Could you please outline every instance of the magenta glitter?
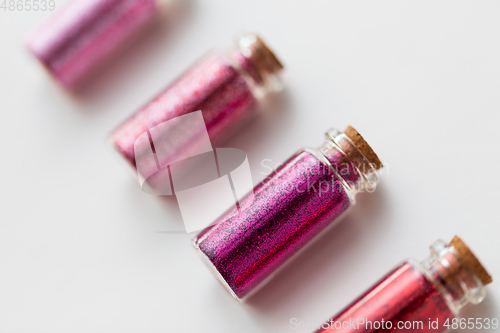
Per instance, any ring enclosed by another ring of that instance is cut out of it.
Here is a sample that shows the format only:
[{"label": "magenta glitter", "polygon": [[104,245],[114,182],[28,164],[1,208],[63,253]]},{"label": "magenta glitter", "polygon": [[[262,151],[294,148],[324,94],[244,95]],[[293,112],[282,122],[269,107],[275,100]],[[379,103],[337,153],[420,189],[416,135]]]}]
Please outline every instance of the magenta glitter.
[{"label": "magenta glitter", "polygon": [[359,180],[361,176],[359,172],[358,173],[356,167],[346,154],[336,149],[332,149],[331,145],[327,145],[328,149],[323,149],[322,152],[331,164],[334,169],[341,175],[345,182],[351,185],[356,184]]},{"label": "magenta glitter", "polygon": [[[375,160],[379,160],[365,141],[352,127],[348,127],[345,134],[333,129],[327,132],[325,143],[318,149],[309,149],[300,151],[258,186],[249,195],[239,202],[239,207],[225,214],[212,225],[200,233],[193,241],[195,247],[214,270],[235,298],[242,299],[257,289],[280,267],[321,232],[334,223],[353,203],[354,195],[370,183],[370,188],[374,189],[378,181],[373,163],[364,156],[365,152]],[[367,166],[368,170],[360,171],[359,166]]]},{"label": "magenta glitter", "polygon": [[158,12],[159,6],[158,0],[74,0],[69,3],[30,35],[27,44],[28,49],[40,60],[49,71],[63,86],[71,87],[78,83],[100,64],[132,34],[138,30]]},{"label": "magenta glitter", "polygon": [[261,282],[349,208],[351,204],[350,197],[340,180],[325,163],[309,151],[302,151],[293,157],[267,179],[254,189],[255,196],[249,196],[240,202],[240,208],[226,214],[199,235],[194,241],[194,245],[209,260],[236,297],[240,299],[246,296]]},{"label": "magenta glitter", "polygon": [[[432,332],[439,333],[447,330],[443,325],[448,318],[450,320],[455,317],[444,297],[437,287],[417,268],[410,263],[405,263],[384,278],[366,293],[339,314],[324,324],[324,329],[319,329],[317,333],[337,332],[346,333],[405,332],[409,333],[413,332],[428,333]],[[422,326],[415,326],[398,329],[398,325],[403,325],[408,322],[412,323],[422,322]],[[364,323],[354,327],[343,323],[357,322],[364,319]],[[429,320],[433,321],[438,320],[438,326],[434,328],[429,328]],[[382,321],[387,322],[382,326],[378,326]],[[367,323],[371,321],[371,326]]]}]

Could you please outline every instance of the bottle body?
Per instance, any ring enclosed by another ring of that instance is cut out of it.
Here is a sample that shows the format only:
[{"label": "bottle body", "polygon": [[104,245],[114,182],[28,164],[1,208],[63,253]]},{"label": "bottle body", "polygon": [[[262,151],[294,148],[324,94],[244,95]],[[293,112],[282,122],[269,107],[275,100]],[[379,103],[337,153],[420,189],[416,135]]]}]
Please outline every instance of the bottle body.
[{"label": "bottle body", "polygon": [[[212,225],[200,233],[193,241],[194,246],[211,267],[215,269],[217,275],[235,298],[241,300],[261,286],[296,253],[307,245],[328,227],[334,224],[354,203],[354,191],[345,181],[354,175],[362,177],[343,151],[332,141],[332,146],[326,151],[330,153],[326,158],[325,150],[306,149],[298,152],[240,202],[239,207],[225,214]],[[349,163],[349,171],[342,175],[332,166],[338,163]],[[339,133],[337,137],[346,137]]]},{"label": "bottle body", "polygon": [[131,36],[149,22],[159,10],[159,0],[73,0],[42,25],[28,38],[27,47],[42,63],[45,67],[63,86],[71,88],[80,83]]},{"label": "bottle body", "polygon": [[[443,296],[434,284],[430,282],[414,263],[406,262],[375,285],[371,290],[347,307],[344,311],[327,322],[323,326],[317,333],[336,332],[348,333],[355,332],[361,333],[376,332],[434,332],[441,333],[447,329],[443,325],[447,319],[451,320],[455,316]],[[429,318],[438,322],[438,327],[430,328],[429,323]]]},{"label": "bottle body", "polygon": [[324,324],[316,333],[339,332],[346,333],[405,332],[426,333],[434,332],[441,333],[447,331],[458,314],[459,309],[469,302],[478,303],[484,298],[484,291],[483,284],[473,271],[467,268],[456,252],[453,246],[449,246],[438,240],[431,248],[432,252],[430,257],[420,263],[414,260],[410,260],[405,262],[378,282],[368,291],[338,314]]},{"label": "bottle body", "polygon": [[[129,163],[132,167],[136,167],[135,157],[142,153],[135,151],[134,144],[138,137],[156,126],[175,118],[196,111],[201,110],[207,131],[212,143],[220,142],[244,123],[254,111],[260,96],[279,87],[256,83],[242,67],[256,68],[256,72],[262,70],[259,64],[254,61],[252,53],[245,55],[238,48],[230,54],[242,54],[238,59],[217,51],[210,53],[152,100],[116,129],[111,135],[111,142],[114,147]],[[191,138],[183,138],[184,142],[176,145],[181,149],[190,149],[190,146],[196,143],[196,137]],[[281,67],[272,69],[276,71],[269,75],[275,75]],[[162,161],[158,162],[162,165]]]}]

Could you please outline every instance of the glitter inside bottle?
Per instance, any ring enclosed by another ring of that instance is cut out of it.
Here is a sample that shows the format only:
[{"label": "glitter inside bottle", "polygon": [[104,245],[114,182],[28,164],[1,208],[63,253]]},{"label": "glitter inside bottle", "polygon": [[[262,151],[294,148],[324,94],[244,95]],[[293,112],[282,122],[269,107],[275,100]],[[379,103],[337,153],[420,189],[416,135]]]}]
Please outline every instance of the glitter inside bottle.
[{"label": "glitter inside bottle", "polygon": [[405,262],[385,277],[366,293],[340,313],[322,326],[316,333],[337,332],[346,333],[350,332],[365,333],[384,332],[429,333],[442,333],[453,327],[454,320],[457,316],[460,309],[469,302],[477,304],[485,298],[485,285],[491,283],[492,279],[477,259],[459,237],[455,237],[449,245],[440,240],[431,245],[431,255],[421,263],[413,260]]},{"label": "glitter inside bottle", "polygon": [[239,207],[225,214],[212,225],[200,233],[193,241],[195,247],[236,299],[241,300],[266,282],[273,274],[280,267],[321,232],[334,223],[354,202],[354,195],[364,189],[374,190],[378,181],[376,170],[382,166],[379,159],[360,135],[350,126],[344,133],[331,129],[327,134],[325,143],[318,149],[304,149],[294,155],[269,177],[255,188],[253,193],[239,201]]},{"label": "glitter inside bottle", "polygon": [[[110,136],[111,144],[132,167],[136,169],[136,156],[141,156],[142,152],[135,150],[134,145],[136,141],[143,133],[148,132],[156,126],[174,118],[196,111],[201,110],[210,141],[214,144],[219,143],[241,126],[256,109],[255,107],[260,98],[271,92],[282,90],[280,76],[282,65],[270,50],[258,36],[251,34],[239,38],[237,47],[227,52],[211,52],[152,100],[116,129]],[[197,139],[194,135],[176,143],[176,147],[185,150],[193,149],[197,143]],[[172,147],[170,156],[177,154]],[[160,166],[166,164],[166,161],[159,161]],[[152,149],[145,146],[145,150]]]},{"label": "glitter inside bottle", "polygon": [[58,82],[64,87],[71,88],[82,82],[86,78],[113,52],[118,48],[133,34],[139,30],[154,17],[159,10],[161,0],[72,0],[35,30],[31,32],[27,39],[27,48],[35,55]]}]

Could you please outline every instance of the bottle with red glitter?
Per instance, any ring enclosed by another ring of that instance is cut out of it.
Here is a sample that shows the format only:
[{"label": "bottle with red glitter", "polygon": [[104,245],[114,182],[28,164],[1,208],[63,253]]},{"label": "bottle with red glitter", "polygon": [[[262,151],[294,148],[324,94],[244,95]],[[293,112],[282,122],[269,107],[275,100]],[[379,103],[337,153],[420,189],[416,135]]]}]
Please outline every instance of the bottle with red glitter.
[{"label": "bottle with red glitter", "polygon": [[240,300],[254,292],[273,276],[276,270],[280,268],[301,249],[308,244],[328,227],[334,225],[345,212],[353,205],[356,194],[365,190],[372,192],[378,183],[377,171],[382,165],[377,156],[366,142],[355,129],[349,127],[344,133],[331,129],[326,135],[326,142],[319,149],[303,149],[293,156],[263,182],[255,187],[254,191],[239,201],[239,206],[225,214],[198,235],[193,241],[194,246],[235,298]]},{"label": "bottle with red glitter", "polygon": [[[112,145],[135,170],[136,166],[136,158],[147,154],[151,147],[144,147],[144,152],[138,151],[134,146],[137,139],[144,133],[150,133],[151,129],[174,118],[182,116],[195,111],[201,111],[210,140],[212,144],[217,144],[236,131],[255,111],[258,103],[267,93],[280,91],[283,87],[280,78],[280,74],[283,67],[272,51],[266,45],[261,38],[254,34],[244,35],[239,39],[235,48],[225,52],[211,52],[196,64],[173,83],[112,132],[110,139]],[[182,143],[180,137],[176,137],[175,147],[171,149],[171,155],[177,154],[176,149],[191,150],[197,143],[199,138],[194,134],[190,137],[182,136]],[[161,165],[165,165],[172,156],[165,156],[165,160],[157,161]]]},{"label": "bottle with red glitter", "polygon": [[339,314],[323,324],[316,333],[338,332],[347,333],[403,332],[408,333],[440,333],[463,326],[464,322],[458,319],[459,310],[468,303],[477,304],[485,298],[485,290],[484,286],[492,282],[492,278],[475,256],[459,237],[455,236],[449,244],[439,240],[431,246],[431,255],[422,262],[411,260],[405,262],[395,269],[357,300],[350,305]]}]

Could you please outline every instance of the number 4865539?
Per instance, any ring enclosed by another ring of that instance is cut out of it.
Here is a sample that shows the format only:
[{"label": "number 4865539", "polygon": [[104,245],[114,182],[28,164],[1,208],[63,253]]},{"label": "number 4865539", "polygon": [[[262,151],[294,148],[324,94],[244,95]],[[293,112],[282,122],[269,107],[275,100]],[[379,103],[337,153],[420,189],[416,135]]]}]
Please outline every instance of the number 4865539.
[{"label": "number 4865539", "polygon": [[48,11],[46,10],[53,11],[56,5],[54,0],[3,0],[0,6],[0,10],[7,11]]},{"label": "number 4865539", "polygon": [[453,329],[454,330],[459,328],[462,329],[497,329],[499,326],[499,322],[497,318],[490,319],[488,318],[471,318],[465,319],[467,318],[454,318],[450,321],[448,318],[443,325],[449,329]]}]

